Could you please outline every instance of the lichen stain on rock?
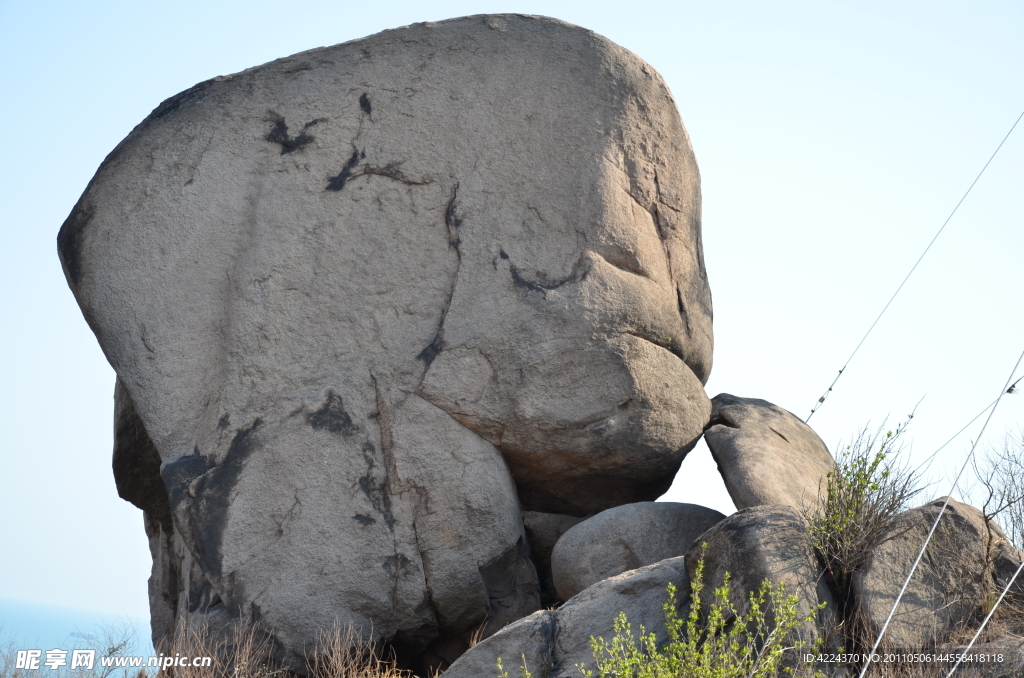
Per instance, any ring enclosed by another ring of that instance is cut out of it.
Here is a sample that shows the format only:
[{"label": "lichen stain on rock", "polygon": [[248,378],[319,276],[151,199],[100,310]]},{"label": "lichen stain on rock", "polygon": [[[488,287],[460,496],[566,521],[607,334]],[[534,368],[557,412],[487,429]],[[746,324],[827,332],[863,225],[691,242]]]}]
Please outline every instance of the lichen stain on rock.
[{"label": "lichen stain on rock", "polygon": [[307,414],[306,421],[315,430],[326,430],[331,433],[340,434],[344,436],[351,436],[355,431],[355,427],[349,414],[345,411],[342,397],[338,395],[332,390],[328,390],[326,401],[317,411]]}]

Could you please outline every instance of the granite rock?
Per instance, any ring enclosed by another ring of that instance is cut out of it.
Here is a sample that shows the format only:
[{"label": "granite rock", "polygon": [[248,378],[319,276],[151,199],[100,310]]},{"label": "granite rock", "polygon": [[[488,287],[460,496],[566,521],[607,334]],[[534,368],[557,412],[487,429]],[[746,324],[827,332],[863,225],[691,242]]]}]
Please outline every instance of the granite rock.
[{"label": "granite rock", "polygon": [[[167,504],[148,494],[152,537],[162,572],[186,557],[210,591],[198,604],[273,627],[280,658],[295,665],[318,631],[340,621],[409,655],[453,655],[486,619],[487,633],[538,609],[538,585],[520,517],[522,509],[583,516],[618,504],[653,499],[666,489],[711,415],[703,385],[712,364],[711,304],[701,249],[699,173],[675,104],[662,79],[641,59],[591,32],[555,20],[515,15],[491,15],[409,26],[206,81],[165,101],[106,158],[59,232],[58,249],[68,282],[132,406],[132,424],[158,454]],[[115,455],[123,477],[140,470]]]},{"label": "granite rock", "polygon": [[725,518],[720,512],[699,505],[670,502],[639,502],[606,510],[570,528],[555,545],[551,558],[553,581],[561,599],[567,600],[597,582],[624,572],[687,553],[700,535]]},{"label": "granite rock", "polygon": [[834,468],[834,461],[826,446],[811,428],[790,412],[763,400],[720,394],[712,400],[712,415],[705,439],[723,477],[727,489],[736,507],[740,509],[763,505],[786,505],[801,509],[815,505],[826,488],[826,475]]}]

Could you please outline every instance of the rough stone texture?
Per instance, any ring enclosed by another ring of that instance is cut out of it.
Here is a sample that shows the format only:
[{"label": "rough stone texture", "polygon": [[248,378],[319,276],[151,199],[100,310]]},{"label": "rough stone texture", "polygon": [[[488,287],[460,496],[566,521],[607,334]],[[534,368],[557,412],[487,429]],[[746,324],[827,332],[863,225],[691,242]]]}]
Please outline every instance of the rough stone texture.
[{"label": "rough stone texture", "polygon": [[552,551],[556,543],[565,532],[585,519],[574,516],[528,511],[523,511],[524,526],[531,553],[531,558],[537,571],[541,592],[541,606],[549,607],[565,600],[558,596],[554,583],[551,567]]},{"label": "rough stone texture", "polygon": [[[896,650],[914,650],[944,641],[946,635],[960,625],[969,623],[986,601],[987,596],[997,594],[1020,563],[1020,554],[1009,544],[999,528],[993,523],[986,524],[982,511],[951,499],[930,544],[918,566],[883,638],[886,647]],[[853,577],[852,589],[871,632],[875,634],[880,630],[942,506],[941,499],[921,507],[909,510],[898,516],[889,538],[873,551],[872,559],[864,570]]]},{"label": "rough stone texture", "polygon": [[[714,601],[714,589],[720,585],[726,572],[730,574],[730,599],[741,613],[749,609],[748,592],[757,591],[766,578],[774,585],[784,584],[787,593],[799,597],[798,614],[805,618],[823,601],[827,606],[816,615],[816,621],[805,624],[797,629],[798,638],[808,642],[808,647],[835,625],[836,605],[823,576],[823,571],[807,535],[807,523],[796,509],[786,506],[759,506],[739,511],[716,525],[703,535],[685,557],[691,578],[702,555],[705,562],[703,599],[705,608]],[[707,544],[706,552],[701,546]]]},{"label": "rough stone texture", "polygon": [[555,545],[551,558],[553,581],[561,599],[567,600],[597,582],[633,569],[685,554],[701,534],[725,518],[719,511],[693,504],[666,502],[640,502],[606,510],[569,529]]},{"label": "rough stone texture", "polygon": [[667,599],[667,586],[671,583],[677,587],[677,600],[679,615],[686,616],[689,587],[685,558],[677,557],[631,571],[595,584],[554,611],[544,610],[518,621],[472,648],[445,672],[445,678],[481,678],[498,675],[495,669],[498,657],[510,675],[520,675],[519,667],[525,658],[527,666],[535,678],[567,678],[580,676],[576,664],[584,664],[593,669],[594,663],[590,642],[591,637],[600,637],[610,641],[614,635],[612,622],[619,612],[625,612],[635,632],[642,626],[656,633],[660,642],[666,642],[663,605]]},{"label": "rough stone texture", "polygon": [[390,641],[406,656],[426,651],[449,659],[485,618],[493,630],[538,608],[537,579],[527,555],[520,508],[580,515],[661,494],[707,422],[711,407],[702,387],[711,366],[711,306],[701,251],[699,173],[674,103],[661,78],[640,59],[589,31],[548,19],[503,14],[416,25],[301,54],[198,85],[164,102],[108,156],[59,232],[58,248],[68,282],[159,458],[174,526],[168,536],[157,510],[148,524],[160,572],[153,609],[178,599],[194,568],[210,593],[195,599],[196,612],[260,619],[274,629],[281,651],[297,653],[336,620]]},{"label": "rough stone texture", "polygon": [[825,476],[834,466],[834,461],[826,446],[812,429],[790,412],[763,400],[721,394],[712,399],[712,417],[704,437],[718,466],[730,495],[738,510],[761,505],[788,505],[801,509],[806,505],[815,504],[825,488]]}]

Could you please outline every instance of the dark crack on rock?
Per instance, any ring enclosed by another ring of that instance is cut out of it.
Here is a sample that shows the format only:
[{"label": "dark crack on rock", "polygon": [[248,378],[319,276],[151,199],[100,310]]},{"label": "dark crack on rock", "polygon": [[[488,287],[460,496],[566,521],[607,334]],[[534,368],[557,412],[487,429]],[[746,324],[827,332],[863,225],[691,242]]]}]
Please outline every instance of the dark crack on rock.
[{"label": "dark crack on rock", "polygon": [[555,672],[559,667],[557,645],[561,630],[561,626],[558,614],[555,612],[551,612],[548,617],[550,623],[547,634],[547,645],[543,648],[547,661],[544,668],[549,672],[542,678],[547,678]]},{"label": "dark crack on rock", "polygon": [[677,341],[671,338],[664,339],[647,335],[642,335],[635,332],[624,332],[624,334],[635,337],[664,349],[671,353],[686,364],[685,356],[682,345]]},{"label": "dark crack on rock", "polygon": [[424,363],[428,369],[432,363],[444,348],[444,343],[442,335],[443,320],[432,342],[419,353],[416,358]]},{"label": "dark crack on rock", "polygon": [[326,430],[331,433],[340,434],[347,437],[352,435],[356,429],[349,414],[345,411],[343,399],[332,390],[328,390],[326,402],[316,411],[306,415],[306,422],[315,430]]},{"label": "dark crack on rock", "polygon": [[461,258],[461,254],[458,249],[461,243],[458,230],[462,226],[463,220],[457,213],[457,195],[459,187],[459,183],[457,181],[453,188],[452,194],[446,206],[445,213],[445,223],[448,229],[449,239],[449,247],[456,250]]},{"label": "dark crack on rock", "polygon": [[353,176],[353,171],[359,163],[360,159],[365,158],[365,153],[354,149],[353,153],[337,176],[329,177],[329,182],[325,190],[332,191],[341,191],[345,185]]},{"label": "dark crack on rock", "polygon": [[789,439],[784,435],[773,427],[769,426],[769,430],[770,430],[785,441],[785,442],[790,443]]},{"label": "dark crack on rock", "polygon": [[372,109],[370,101],[368,97],[367,93],[363,92],[359,99],[359,103],[362,110],[368,115],[372,114]]},{"label": "dark crack on rock", "polygon": [[378,466],[376,458],[376,447],[368,440],[362,447],[362,455],[367,467],[365,474],[359,478],[358,485],[369,501],[374,510],[381,516],[390,530],[396,522],[392,512],[388,484],[389,473],[387,468],[382,468]]},{"label": "dark crack on rock", "polygon": [[322,121],[317,119],[305,124],[299,134],[293,138],[289,136],[288,127],[283,116],[270,112],[275,122],[274,126],[271,130],[264,138],[267,142],[275,143],[281,146],[281,155],[287,154],[301,149],[305,146],[314,141],[314,137],[306,133],[309,128]]},{"label": "dark crack on rock", "polygon": [[338,175],[330,177],[326,190],[339,192],[351,181],[361,176],[373,175],[385,177],[412,186],[425,185],[432,182],[428,179],[417,180],[410,177],[400,170],[402,162],[390,162],[382,166],[368,164],[361,168],[358,167],[359,163],[366,158],[365,151],[355,150]]},{"label": "dark crack on rock", "polygon": [[419,181],[412,179],[403,173],[400,169],[401,163],[393,162],[381,167],[368,165],[360,172],[352,177],[367,175],[374,175],[381,176],[401,182],[408,185],[424,185],[430,183],[430,181]]},{"label": "dark crack on rock", "polygon": [[187,521],[197,557],[203,563],[205,571],[218,576],[222,574],[222,542],[232,495],[248,459],[258,446],[256,434],[263,421],[258,418],[248,427],[237,431],[223,459],[218,464],[200,454],[184,457],[173,463],[164,465],[161,475],[168,490],[172,507],[179,516]]},{"label": "dark crack on rock", "polygon": [[509,268],[513,283],[516,286],[531,291],[544,292],[554,290],[571,283],[584,281],[590,269],[585,267],[582,257],[575,263],[571,272],[566,278],[559,280],[532,280],[524,276],[521,269],[512,264],[507,253],[501,248],[500,253],[501,259],[509,261]]},{"label": "dark crack on rock", "polygon": [[457,266],[447,298],[432,342],[423,349],[416,357],[428,368],[445,347],[443,336],[444,325],[454,294],[462,261],[460,246],[461,242],[458,231],[463,223],[463,218],[458,215],[458,199],[459,181],[453,187],[451,196],[445,208],[445,223],[448,233],[449,248],[455,252],[457,259]]}]

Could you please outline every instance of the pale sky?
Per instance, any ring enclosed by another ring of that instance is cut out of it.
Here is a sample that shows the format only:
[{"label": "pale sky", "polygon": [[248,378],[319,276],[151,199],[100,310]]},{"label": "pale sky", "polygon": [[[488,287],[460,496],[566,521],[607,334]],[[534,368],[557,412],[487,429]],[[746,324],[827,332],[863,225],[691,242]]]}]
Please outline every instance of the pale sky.
[{"label": "pale sky", "polygon": [[[529,2],[525,1],[232,3],[3,2],[0,6],[0,115],[7,151],[0,169],[0,356],[0,598],[148,617],[146,583],[151,565],[140,511],[117,497],[110,468],[113,376],[66,286],[56,254],[55,234],[105,155],[162,100],[196,83],[310,48],[334,44],[413,22],[492,12],[543,14],[585,26],[636,52],[664,76],[676,99],[697,155],[703,182],[704,246],[715,311],[715,365],[706,390],[767,399],[804,417],[1024,107],[1024,4],[1017,2]],[[1008,141],[811,423],[831,448],[869,422],[901,419],[922,399],[909,434],[911,460],[921,461],[996,397],[1024,346],[1024,189],[1024,122]],[[733,510],[703,445],[686,460],[667,498]],[[942,452],[930,475],[929,497],[943,495],[981,422]],[[1024,395],[1006,397],[980,444],[997,445],[1008,430],[1024,429]]]}]

